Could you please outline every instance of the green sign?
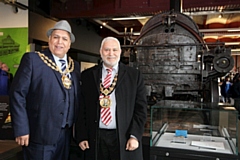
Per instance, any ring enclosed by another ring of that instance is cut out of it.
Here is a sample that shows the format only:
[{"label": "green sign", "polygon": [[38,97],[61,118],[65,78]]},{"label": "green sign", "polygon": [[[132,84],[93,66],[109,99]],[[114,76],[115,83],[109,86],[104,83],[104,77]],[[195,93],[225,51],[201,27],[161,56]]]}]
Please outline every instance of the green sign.
[{"label": "green sign", "polygon": [[28,28],[26,27],[24,28],[0,28],[0,61],[4,63],[6,63],[10,70],[10,74],[11,73],[14,75],[20,63],[21,59],[23,55],[27,50],[28,44]]}]

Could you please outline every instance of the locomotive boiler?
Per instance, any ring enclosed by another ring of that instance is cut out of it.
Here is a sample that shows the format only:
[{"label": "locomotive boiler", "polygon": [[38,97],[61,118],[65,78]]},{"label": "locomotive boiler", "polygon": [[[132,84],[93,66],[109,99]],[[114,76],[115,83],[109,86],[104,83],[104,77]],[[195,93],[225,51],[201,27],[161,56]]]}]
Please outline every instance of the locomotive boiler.
[{"label": "locomotive boiler", "polygon": [[233,68],[234,62],[230,49],[225,47],[223,43],[208,44],[204,42],[203,35],[199,30],[195,22],[188,16],[178,12],[170,11],[153,16],[141,29],[140,36],[133,42],[130,60],[130,66],[134,67],[140,70],[144,77],[148,92],[148,99],[150,104],[163,101],[172,105],[179,106],[196,105],[201,102],[218,102],[219,98],[218,83],[218,77],[224,76]]}]

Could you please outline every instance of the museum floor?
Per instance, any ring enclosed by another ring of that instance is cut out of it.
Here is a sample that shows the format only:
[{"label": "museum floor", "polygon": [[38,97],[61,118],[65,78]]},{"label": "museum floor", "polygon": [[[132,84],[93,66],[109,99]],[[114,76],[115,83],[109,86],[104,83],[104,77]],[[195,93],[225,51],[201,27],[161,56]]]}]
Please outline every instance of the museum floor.
[{"label": "museum floor", "polygon": [[[23,160],[21,149],[21,147],[17,145],[15,141],[13,140],[0,140],[0,160]],[[69,160],[82,160],[82,152],[78,146],[74,143],[72,143],[70,151],[70,156]],[[144,152],[143,154],[144,160],[149,160],[150,155],[149,148],[150,148],[149,143],[149,136],[145,136],[144,138],[143,136],[143,148]],[[240,121],[238,124],[238,131],[240,131]],[[229,106],[232,106],[234,102],[233,103],[233,99],[230,105],[229,103]],[[238,138],[238,144],[240,144],[240,138]],[[239,149],[238,147],[240,154],[240,146]],[[239,154],[239,159],[240,159],[240,155]],[[220,104],[222,104],[221,102]]]},{"label": "museum floor", "polygon": [[[14,140],[0,140],[0,160],[23,160],[21,149],[21,147],[16,144]],[[69,160],[82,160],[82,153],[78,147],[76,146],[72,146]],[[149,146],[145,146],[144,148],[143,146],[143,150],[145,150],[144,154],[144,160],[149,160],[150,155],[149,154]],[[240,160],[240,156],[239,154],[239,158]]]},{"label": "museum floor", "polygon": [[[0,140],[0,160],[23,160],[22,151],[20,150],[22,150],[20,146],[18,146],[14,140]],[[75,145],[71,145],[71,149],[70,158],[68,159],[73,160],[82,160],[82,153],[80,149],[80,148]]]}]

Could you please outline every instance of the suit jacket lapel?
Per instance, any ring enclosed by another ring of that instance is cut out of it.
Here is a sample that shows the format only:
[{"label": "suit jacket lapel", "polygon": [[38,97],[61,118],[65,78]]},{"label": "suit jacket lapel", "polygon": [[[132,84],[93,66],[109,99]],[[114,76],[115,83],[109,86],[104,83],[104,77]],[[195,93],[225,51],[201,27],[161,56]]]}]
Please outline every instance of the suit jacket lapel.
[{"label": "suit jacket lapel", "polygon": [[[99,93],[100,91],[100,80],[102,77],[101,78],[102,72],[102,64],[98,65],[93,71],[93,74],[95,82],[95,84],[98,90]],[[124,76],[126,72],[126,68],[124,64],[123,63],[119,63],[118,79],[117,81],[116,88],[118,87],[124,78]]]},{"label": "suit jacket lapel", "polygon": [[76,97],[78,100],[77,94],[78,96],[77,92],[79,92],[77,87],[77,83],[81,83],[77,80],[77,76],[75,71],[76,69],[75,67],[73,71],[74,72],[69,73],[71,74],[71,79],[74,87],[74,91],[75,99]]},{"label": "suit jacket lapel", "polygon": [[[64,88],[64,87],[62,83],[61,76],[60,72],[56,71],[53,69],[52,70],[57,79],[59,84],[60,84],[60,87],[61,85],[63,90]],[[51,50],[46,50],[48,51],[44,52],[45,56],[46,56],[50,59],[56,64],[56,63],[53,57],[51,52],[49,51]]]},{"label": "suit jacket lapel", "polygon": [[123,63],[119,63],[118,79],[117,81],[116,88],[119,86],[124,78],[124,76],[126,72],[126,68],[124,64]]}]

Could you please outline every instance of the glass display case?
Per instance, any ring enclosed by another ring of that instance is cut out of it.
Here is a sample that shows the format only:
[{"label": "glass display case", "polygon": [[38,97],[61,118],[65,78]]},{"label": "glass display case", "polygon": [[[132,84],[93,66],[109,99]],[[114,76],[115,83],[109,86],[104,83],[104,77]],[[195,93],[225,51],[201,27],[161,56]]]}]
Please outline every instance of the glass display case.
[{"label": "glass display case", "polygon": [[221,105],[217,103],[204,104],[191,102],[174,102],[162,101],[152,106],[151,107],[151,115],[150,138],[150,160],[162,160],[169,159],[174,160],[187,159],[191,160],[195,159],[216,160],[238,160],[238,149],[237,145],[238,139],[238,113],[233,106]]}]

